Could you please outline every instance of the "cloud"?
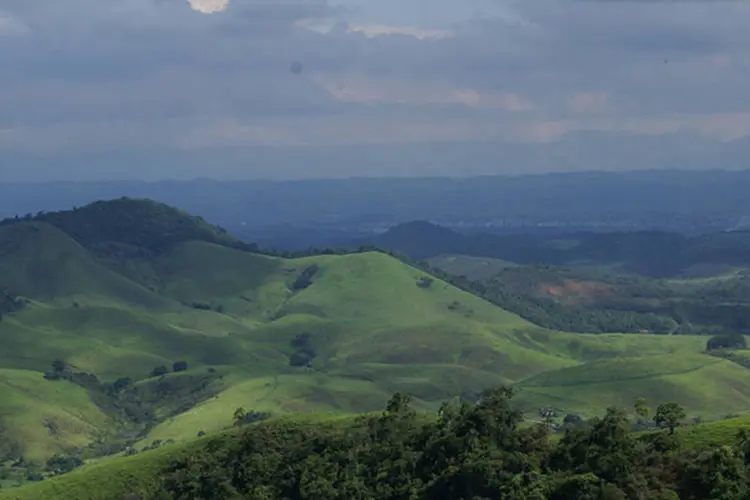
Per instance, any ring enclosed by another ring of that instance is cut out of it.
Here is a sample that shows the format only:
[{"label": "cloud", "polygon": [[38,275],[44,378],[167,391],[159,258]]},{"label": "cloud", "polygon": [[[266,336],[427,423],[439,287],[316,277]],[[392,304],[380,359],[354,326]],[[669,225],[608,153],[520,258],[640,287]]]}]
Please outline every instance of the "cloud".
[{"label": "cloud", "polygon": [[[0,151],[82,152],[112,148],[180,150],[197,148],[311,144],[332,145],[438,141],[503,140],[551,142],[585,131],[650,135],[669,133],[697,134],[718,142],[750,136],[747,114],[750,110],[750,2],[659,2],[556,0],[478,0],[463,2],[448,0],[118,0],[4,0],[0,16]],[[289,69],[293,61],[302,63],[299,75]]]},{"label": "cloud", "polygon": [[192,9],[199,12],[206,14],[210,14],[224,11],[228,8],[229,4],[229,0],[187,0]]},{"label": "cloud", "polygon": [[6,38],[23,36],[29,34],[29,28],[22,22],[8,14],[4,13],[0,10],[0,38]]}]

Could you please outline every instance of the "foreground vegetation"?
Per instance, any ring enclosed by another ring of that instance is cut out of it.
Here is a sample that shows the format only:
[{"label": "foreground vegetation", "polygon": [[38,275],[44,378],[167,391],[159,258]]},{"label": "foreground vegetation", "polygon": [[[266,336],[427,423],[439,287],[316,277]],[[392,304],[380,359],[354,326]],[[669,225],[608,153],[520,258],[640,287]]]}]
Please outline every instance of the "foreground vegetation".
[{"label": "foreground vegetation", "polygon": [[[394,394],[381,414],[331,422],[304,422],[285,420],[250,425],[246,430],[200,440],[186,446],[168,448],[91,465],[73,473],[1,495],[2,499],[92,500],[118,498],[146,500],[195,499],[443,499],[507,498],[564,500],[625,499],[669,500],[744,499],[749,492],[750,433],[738,431],[729,443],[710,447],[686,447],[676,428],[684,414],[678,404],[664,403],[655,411],[654,419],[663,429],[644,433],[632,433],[633,424],[624,412],[610,407],[604,416],[586,422],[570,420],[560,440],[551,440],[548,424],[523,426],[523,416],[512,404],[513,391],[503,388],[485,391],[475,405],[462,400],[444,404],[434,417],[415,412],[408,395]],[[642,421],[650,413],[643,400],[636,402],[636,409]]]}]

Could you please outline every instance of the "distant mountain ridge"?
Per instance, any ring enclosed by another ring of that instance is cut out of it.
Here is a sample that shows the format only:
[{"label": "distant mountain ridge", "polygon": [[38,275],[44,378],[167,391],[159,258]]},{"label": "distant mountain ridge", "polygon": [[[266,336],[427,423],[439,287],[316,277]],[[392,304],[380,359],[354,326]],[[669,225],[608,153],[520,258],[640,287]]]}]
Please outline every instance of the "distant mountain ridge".
[{"label": "distant mountain ridge", "polygon": [[153,199],[202,216],[245,240],[256,241],[262,236],[264,245],[276,246],[274,241],[283,241],[285,246],[303,248],[313,240],[318,244],[346,240],[347,234],[381,231],[398,224],[415,220],[430,220],[446,226],[496,231],[555,228],[565,231],[662,230],[693,234],[737,228],[750,214],[750,198],[744,193],[750,182],[750,170],[730,171],[676,171],[596,172],[516,176],[491,176],[460,178],[363,178],[286,181],[222,181],[207,179],[149,182],[129,181],[23,183],[0,183],[0,217],[55,210],[65,210],[100,200],[124,196]]},{"label": "distant mountain ridge", "polygon": [[619,266],[629,272],[657,277],[675,276],[689,267],[701,264],[714,264],[750,266],[750,231],[720,232],[691,237],[672,232],[656,231],[608,232],[604,233],[582,232],[547,234],[494,234],[475,231],[467,234],[424,221],[416,221],[395,226],[384,233],[365,239],[359,242],[403,253],[416,260],[423,260],[443,255],[453,254],[500,259],[518,264]]}]

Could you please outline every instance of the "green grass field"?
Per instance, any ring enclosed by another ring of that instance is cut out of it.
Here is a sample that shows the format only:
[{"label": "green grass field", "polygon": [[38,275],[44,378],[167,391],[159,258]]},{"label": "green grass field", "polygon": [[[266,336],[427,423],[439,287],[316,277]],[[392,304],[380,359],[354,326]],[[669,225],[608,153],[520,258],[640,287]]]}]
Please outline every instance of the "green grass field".
[{"label": "green grass field", "polygon": [[689,415],[710,419],[720,418],[726,414],[744,410],[750,407],[750,371],[733,363],[703,354],[675,354],[613,359],[588,363],[571,368],[543,373],[525,380],[519,384],[521,392],[519,399],[542,406],[552,406],[590,416],[600,413],[602,408],[613,406],[631,410],[636,398],[644,397],[654,405],[667,401],[675,401],[684,406]]},{"label": "green grass field", "polygon": [[[158,254],[129,251],[128,257],[92,252],[50,224],[35,222],[0,227],[0,285],[31,301],[23,310],[6,315],[0,323],[0,422],[17,453],[36,460],[89,443],[97,433],[114,431],[115,421],[96,406],[85,390],[68,382],[48,382],[41,375],[58,357],[79,371],[90,372],[109,383],[121,376],[144,380],[155,366],[186,360],[195,374],[214,368],[223,380],[216,393],[184,412],[161,419],[144,438],[141,446],[157,439],[193,440],[198,432],[216,433],[231,425],[233,411],[239,407],[281,415],[308,412],[343,414],[380,409],[394,391],[414,394],[418,408],[432,409],[451,396],[475,394],[491,385],[516,384],[520,390],[519,401],[529,410],[545,405],[583,414],[598,414],[610,404],[628,407],[642,395],[655,405],[664,400],[677,400],[692,414],[708,418],[750,408],[750,371],[736,364],[702,354],[706,339],[698,337],[633,335],[583,335],[544,330],[469,293],[464,292],[384,254],[377,252],[287,259],[261,255],[207,241],[181,241]],[[306,333],[317,354],[309,368],[290,366],[294,338]],[[302,272],[317,265],[308,288],[291,286]]]},{"label": "green grass field", "polygon": [[678,429],[677,432],[686,447],[694,449],[704,449],[718,446],[736,444],[738,433],[742,430],[750,430],[750,414],[745,413],[739,416],[685,427]]}]

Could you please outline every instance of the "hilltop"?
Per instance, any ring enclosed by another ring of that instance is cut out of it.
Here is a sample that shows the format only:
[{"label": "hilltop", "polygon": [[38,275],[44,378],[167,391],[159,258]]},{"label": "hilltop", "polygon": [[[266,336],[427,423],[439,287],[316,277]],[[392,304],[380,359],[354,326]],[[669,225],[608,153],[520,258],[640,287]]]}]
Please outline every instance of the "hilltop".
[{"label": "hilltop", "polygon": [[[343,414],[376,410],[396,391],[410,393],[418,409],[434,410],[444,401],[457,395],[473,400],[484,388],[515,383],[524,408],[535,411],[541,405],[553,405],[558,413],[592,414],[608,403],[624,404],[626,398],[613,398],[619,376],[633,394],[659,401],[678,383],[688,412],[713,417],[745,409],[748,403],[733,391],[750,391],[750,381],[738,363],[704,354],[706,338],[691,336],[621,335],[580,335],[542,328],[481,298],[382,252],[318,253],[287,259],[242,242],[202,220],[150,200],[123,199],[102,202],[69,211],[7,220],[0,226],[0,289],[3,293],[0,405],[0,450],[6,458],[42,463],[53,453],[95,456],[218,432],[231,425],[234,411],[242,406],[260,416],[299,413]],[[550,392],[546,374],[580,382],[583,391]],[[606,380],[587,380],[590,371],[606,375],[612,359],[618,359],[617,370]],[[679,366],[707,366],[696,385],[694,373]],[[642,371],[650,361],[659,362],[665,372]]]},{"label": "hilltop", "polygon": [[[146,255],[157,255],[182,242],[191,241],[203,241],[235,248],[257,251],[257,247],[243,243],[230,235],[222,228],[209,224],[201,217],[193,216],[170,206],[147,199],[123,198],[107,201],[100,201],[69,210],[53,212],[39,212],[34,216],[16,217],[3,220],[0,226],[12,226],[24,222],[32,222],[49,224],[62,231],[81,245],[93,252],[128,257],[128,250],[146,251]],[[137,252],[134,256],[143,256]]]}]

